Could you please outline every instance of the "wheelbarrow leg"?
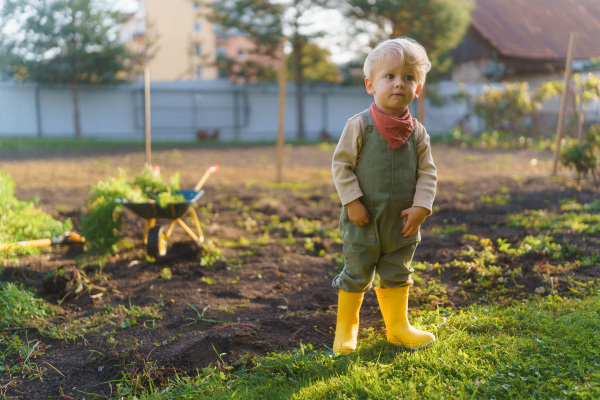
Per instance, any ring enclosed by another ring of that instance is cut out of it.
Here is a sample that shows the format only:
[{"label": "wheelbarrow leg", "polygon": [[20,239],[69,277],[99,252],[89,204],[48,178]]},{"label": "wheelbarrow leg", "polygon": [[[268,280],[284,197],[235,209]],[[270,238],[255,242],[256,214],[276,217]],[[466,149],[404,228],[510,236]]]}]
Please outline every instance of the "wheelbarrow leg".
[{"label": "wheelbarrow leg", "polygon": [[175,226],[176,222],[176,220],[171,220],[171,221],[167,230],[166,234],[166,238],[169,239],[171,236]]},{"label": "wheelbarrow leg", "polygon": [[191,208],[187,210],[190,213],[196,229],[197,230],[197,234],[193,232],[190,228],[181,218],[177,218],[176,220],[171,223],[176,222],[184,229],[187,234],[199,244],[204,242],[204,238],[197,215],[194,209]]},{"label": "wheelbarrow leg", "polygon": [[192,208],[188,209],[192,217],[192,219],[198,234],[198,243],[203,243],[204,241],[204,237],[196,211]]},{"label": "wheelbarrow leg", "polygon": [[200,243],[200,239],[199,238],[187,225],[184,221],[179,218],[176,221],[186,232],[190,237],[196,241],[196,243]]},{"label": "wheelbarrow leg", "polygon": [[146,219],[145,222],[145,226],[143,236],[143,243],[147,245],[148,241],[148,234],[151,229],[154,228],[154,227],[156,223],[156,219]]}]

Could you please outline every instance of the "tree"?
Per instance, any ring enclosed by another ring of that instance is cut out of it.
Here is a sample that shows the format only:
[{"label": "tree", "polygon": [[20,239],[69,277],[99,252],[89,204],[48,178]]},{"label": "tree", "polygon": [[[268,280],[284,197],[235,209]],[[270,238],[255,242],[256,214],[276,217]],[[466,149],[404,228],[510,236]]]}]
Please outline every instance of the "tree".
[{"label": "tree", "polygon": [[0,66],[5,74],[19,81],[29,81],[69,85],[73,96],[75,137],[81,137],[81,127],[78,94],[78,84],[104,84],[121,82],[127,73],[134,73],[140,65],[141,55],[128,52],[118,39],[116,30],[121,13],[103,7],[102,2],[94,0],[5,0],[0,13],[0,26],[4,27],[0,32]]},{"label": "tree", "polygon": [[458,46],[465,34],[469,25],[471,12],[474,6],[474,0],[349,0],[339,3],[343,13],[352,23],[348,24],[351,30],[350,35],[355,37],[362,33],[368,33],[371,47],[384,39],[402,36],[410,36],[423,45],[427,50],[432,66],[431,75],[435,76],[447,72],[451,65],[451,61],[448,56],[450,50]]},{"label": "tree", "polygon": [[251,67],[261,74],[260,78],[267,78],[276,75],[267,71],[256,68],[258,64],[275,66],[281,54],[280,37],[287,37],[292,48],[290,65],[294,68],[292,75],[295,79],[297,91],[298,139],[303,139],[305,135],[304,128],[303,86],[305,79],[305,73],[312,58],[306,55],[305,48],[310,45],[310,40],[323,35],[323,32],[308,32],[306,28],[311,25],[306,20],[307,15],[321,7],[326,7],[330,0],[284,0],[280,1],[260,0],[227,0],[214,3],[215,13],[214,20],[221,24],[223,31],[232,30],[238,34],[245,34],[256,44],[251,59],[232,66],[240,71],[252,71]]},{"label": "tree", "polygon": [[[330,60],[331,52],[314,43],[309,42],[303,46],[300,61],[303,66],[303,73],[305,82],[340,82],[342,79],[340,75],[340,70],[338,66]],[[292,54],[288,59],[288,75],[292,80],[296,80],[295,74],[298,69],[296,65],[299,59]]]}]

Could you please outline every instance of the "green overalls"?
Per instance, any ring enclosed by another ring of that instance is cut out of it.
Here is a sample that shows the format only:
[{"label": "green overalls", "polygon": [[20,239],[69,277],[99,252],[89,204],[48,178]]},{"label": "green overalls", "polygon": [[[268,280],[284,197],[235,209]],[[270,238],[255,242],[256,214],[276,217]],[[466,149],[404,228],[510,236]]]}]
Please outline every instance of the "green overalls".
[{"label": "green overalls", "polygon": [[398,150],[393,150],[376,128],[368,109],[360,114],[364,122],[364,129],[362,147],[354,173],[357,177],[363,195],[360,199],[371,216],[371,221],[366,226],[357,226],[349,220],[346,206],[342,209],[340,228],[344,245],[344,270],[333,280],[332,287],[349,292],[363,292],[370,289],[376,270],[381,278],[381,286],[391,288],[412,285],[411,275],[414,270],[410,266],[416,248],[421,239],[420,228],[414,235],[405,238],[401,233],[407,217],[400,217],[401,211],[412,206],[416,188],[418,156],[416,138],[414,132]]}]

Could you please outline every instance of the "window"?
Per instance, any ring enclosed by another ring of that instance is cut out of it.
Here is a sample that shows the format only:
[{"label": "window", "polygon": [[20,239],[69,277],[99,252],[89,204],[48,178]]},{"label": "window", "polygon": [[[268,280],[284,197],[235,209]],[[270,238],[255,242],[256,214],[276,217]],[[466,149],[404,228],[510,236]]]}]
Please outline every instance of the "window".
[{"label": "window", "polygon": [[201,45],[198,43],[196,43],[194,47],[195,47],[195,54],[197,55],[201,55],[202,53]]},{"label": "window", "polygon": [[195,10],[199,10],[200,8],[200,4],[196,1],[193,2],[193,7]]},{"label": "window", "polygon": [[202,78],[202,67],[196,67],[196,79],[201,80]]},{"label": "window", "polygon": [[201,30],[201,26],[200,22],[195,22],[194,25],[194,31],[195,33],[199,33]]}]

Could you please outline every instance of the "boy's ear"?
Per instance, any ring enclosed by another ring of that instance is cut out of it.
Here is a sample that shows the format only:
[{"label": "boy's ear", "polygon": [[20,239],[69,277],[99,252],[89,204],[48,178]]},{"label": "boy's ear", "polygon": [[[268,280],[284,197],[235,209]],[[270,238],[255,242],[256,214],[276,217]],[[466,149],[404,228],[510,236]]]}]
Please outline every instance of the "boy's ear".
[{"label": "boy's ear", "polygon": [[423,87],[423,85],[421,84],[419,85],[418,86],[415,91],[415,98],[418,98],[418,96],[420,93]]},{"label": "boy's ear", "polygon": [[375,90],[372,83],[369,78],[365,78],[365,83],[366,89],[368,94],[372,95],[375,94]]}]

